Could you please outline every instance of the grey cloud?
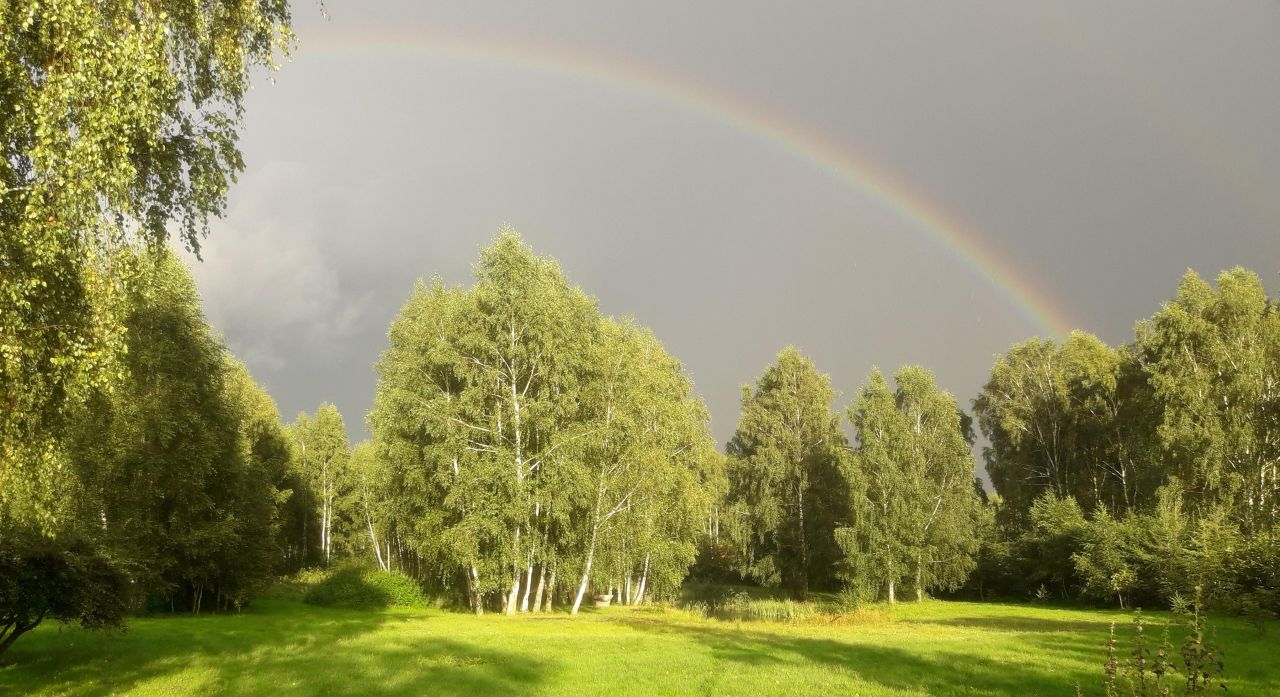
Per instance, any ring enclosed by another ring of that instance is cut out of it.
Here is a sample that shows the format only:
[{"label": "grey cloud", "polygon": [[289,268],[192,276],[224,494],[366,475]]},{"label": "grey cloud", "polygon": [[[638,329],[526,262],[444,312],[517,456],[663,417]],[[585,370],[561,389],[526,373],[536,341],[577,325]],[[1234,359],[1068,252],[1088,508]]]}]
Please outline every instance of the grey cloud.
[{"label": "grey cloud", "polygon": [[[1257,269],[1274,293],[1280,257],[1280,141],[1273,134],[1280,117],[1280,9],[1269,3],[1161,3],[1030,5],[1018,2],[930,3],[598,2],[468,3],[328,2],[330,21],[301,5],[295,9],[303,45],[274,85],[259,85],[249,104],[242,145],[248,167],[196,270],[210,316],[289,415],[325,400],[337,402],[355,436],[372,401],[375,362],[389,323],[416,278],[438,274],[451,283],[468,283],[475,255],[504,222],[514,225],[538,251],[558,257],[570,277],[599,298],[606,312],[635,315],[684,360],[713,413],[715,435],[726,440],[736,422],[738,393],[786,343],[802,346],[850,399],[871,365],[926,364],[965,404],[981,385],[995,353],[1038,331],[1009,298],[898,215],[776,143],[754,137],[713,116],[625,83],[541,69],[517,58],[520,43],[636,65],[725,94],[863,159],[960,224],[1093,331],[1112,343],[1129,339],[1133,322],[1157,309],[1188,265],[1209,276],[1238,263]],[[517,56],[490,61],[352,43],[358,35],[478,37],[514,47]]]}]

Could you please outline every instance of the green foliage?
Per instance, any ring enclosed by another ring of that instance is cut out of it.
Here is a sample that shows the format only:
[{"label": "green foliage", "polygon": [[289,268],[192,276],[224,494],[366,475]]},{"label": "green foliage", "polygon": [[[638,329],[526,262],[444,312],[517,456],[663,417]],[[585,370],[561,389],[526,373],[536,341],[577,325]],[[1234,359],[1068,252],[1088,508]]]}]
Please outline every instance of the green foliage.
[{"label": "green foliage", "polygon": [[349,505],[347,500],[351,487],[349,471],[350,449],[344,421],[336,406],[327,403],[320,405],[314,415],[303,413],[287,428],[287,436],[292,447],[290,480],[296,488],[297,506],[294,511],[297,519],[291,527],[292,536],[286,541],[287,548],[296,560],[294,566],[299,567],[314,563],[329,564],[336,552],[342,556],[342,547],[335,543],[335,532],[340,532],[344,521],[338,519],[339,509]]},{"label": "green foliage", "polygon": [[849,412],[858,445],[844,472],[853,510],[851,525],[837,531],[837,540],[844,552],[843,573],[851,592],[868,599],[881,594],[893,603],[897,588],[906,582],[913,585],[920,600],[929,589],[953,590],[963,584],[973,567],[978,545],[974,532],[981,511],[974,487],[974,464],[955,399],[937,388],[932,375],[920,367],[907,367],[896,374],[897,392],[892,392],[882,374],[874,369]]},{"label": "green foliage", "polygon": [[251,379],[244,367],[230,358],[205,323],[192,279],[178,257],[166,252],[149,258],[129,293],[126,376],[112,391],[99,393],[76,415],[66,447],[71,468],[84,488],[76,498],[73,518],[82,534],[121,561],[128,572],[136,602],[167,608],[229,608],[242,606],[272,573],[277,553],[275,546],[276,509],[281,496],[275,485],[282,479],[288,456],[274,403]]},{"label": "green foliage", "polygon": [[402,574],[356,566],[349,566],[334,571],[309,587],[302,598],[306,603],[320,606],[358,609],[392,607],[422,608],[428,606],[428,601],[417,582]]},{"label": "green foliage", "polygon": [[1258,276],[1238,267],[1220,275],[1216,291],[1191,271],[1184,277],[1175,298],[1147,322],[1138,324],[1136,349],[1155,398],[1158,437],[1167,455],[1168,475],[1182,482],[1196,514],[1213,509],[1225,510],[1246,535],[1274,529],[1280,521],[1280,439],[1275,436],[1280,424],[1280,310],[1267,297]]},{"label": "green foliage", "polygon": [[811,585],[830,588],[838,552],[833,532],[848,520],[848,505],[840,472],[841,452],[846,443],[831,405],[835,395],[828,376],[818,372],[813,363],[792,346],[779,353],[776,363],[768,367],[753,388],[744,386],[739,426],[727,446],[729,484],[728,503],[740,529],[739,540],[744,574],[766,585],[780,585],[797,598],[804,599]]},{"label": "green foliage", "polygon": [[1125,521],[1113,519],[1105,508],[1099,508],[1085,529],[1080,551],[1073,554],[1076,570],[1082,579],[1084,593],[1100,598],[1115,597],[1121,608],[1125,608],[1125,596],[1139,583],[1138,572],[1133,562],[1138,553],[1128,534],[1134,528]]},{"label": "green foliage", "polygon": [[1151,502],[1161,479],[1161,471],[1151,463],[1153,431],[1150,421],[1149,392],[1132,350],[1110,348],[1092,335],[1074,331],[1060,347],[1050,340],[1035,339],[1016,345],[995,361],[989,381],[974,403],[975,413],[989,444],[984,453],[987,473],[1004,501],[1001,522],[1025,528],[1031,504],[1046,491],[1060,497],[1070,496],[1092,509],[1102,505],[1116,515]]},{"label": "green foliage", "polygon": [[375,406],[368,419],[374,434],[370,508],[364,523],[373,522],[373,536],[393,536],[411,550],[418,571],[476,610],[549,607],[555,598],[578,602],[587,588],[634,590],[633,601],[650,593],[670,593],[679,585],[694,557],[694,544],[710,502],[699,487],[714,466],[706,413],[683,369],[650,333],[632,323],[602,317],[593,299],[568,282],[553,259],[536,256],[513,231],[504,231],[481,256],[473,289],[448,288],[439,282],[418,285],[389,330],[390,345],[378,363],[379,380]]},{"label": "green foliage", "polygon": [[[1216,289],[1189,271],[1174,298],[1150,319],[1138,324],[1133,344],[1112,351],[1090,336],[1075,333],[1060,347],[1042,339],[1019,344],[997,360],[990,381],[973,406],[989,442],[986,466],[1001,500],[985,536],[977,586],[1019,595],[1045,583],[1064,599],[1081,593],[1096,599],[1166,603],[1200,585],[1209,604],[1262,619],[1280,610],[1276,566],[1280,500],[1280,315],[1255,274],[1238,268],[1220,274]],[[1092,510],[1087,521],[1075,501]]]},{"label": "green foliage", "polygon": [[60,496],[68,484],[56,451],[70,412],[86,397],[117,382],[125,339],[125,293],[135,272],[130,242],[144,239],[151,247],[162,248],[172,227],[187,247],[197,250],[209,217],[223,211],[227,188],[244,165],[235,144],[251,70],[268,66],[292,44],[286,0],[222,3],[16,0],[0,5],[0,178],[0,519],[11,518],[55,535],[66,516]]},{"label": "green foliage", "polygon": [[0,555],[0,654],[4,653],[21,635],[33,629],[46,619],[79,624],[82,628],[91,629],[122,626],[124,619],[126,578],[117,566],[90,545],[80,541],[68,543],[10,529],[4,529]]}]

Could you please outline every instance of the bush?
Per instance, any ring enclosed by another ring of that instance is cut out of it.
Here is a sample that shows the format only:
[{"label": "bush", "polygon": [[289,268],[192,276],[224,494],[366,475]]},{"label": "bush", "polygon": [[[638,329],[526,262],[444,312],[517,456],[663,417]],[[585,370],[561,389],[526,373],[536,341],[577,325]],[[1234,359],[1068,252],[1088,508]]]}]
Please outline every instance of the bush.
[{"label": "bush", "polygon": [[399,573],[356,567],[348,567],[337,570],[310,587],[303,595],[304,602],[314,605],[330,607],[355,608],[409,607],[426,607],[429,603],[416,581]]},{"label": "bush", "polygon": [[67,544],[33,535],[25,536],[14,534],[0,548],[0,653],[4,652],[18,637],[36,627],[44,618],[77,624],[87,629],[103,629],[123,626],[127,580],[119,568],[87,542],[77,541]]}]

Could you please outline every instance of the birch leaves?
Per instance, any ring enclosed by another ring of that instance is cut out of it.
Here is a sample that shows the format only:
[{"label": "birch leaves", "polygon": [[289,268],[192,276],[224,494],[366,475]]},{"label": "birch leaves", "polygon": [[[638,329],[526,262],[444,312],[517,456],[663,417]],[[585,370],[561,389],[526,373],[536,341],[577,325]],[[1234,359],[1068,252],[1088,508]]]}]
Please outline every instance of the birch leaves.
[{"label": "birch leaves", "polygon": [[444,581],[465,586],[474,611],[496,606],[509,613],[548,606],[559,593],[554,580],[571,581],[575,601],[594,581],[603,589],[626,586],[627,575],[643,576],[656,558],[685,569],[693,558],[692,540],[700,524],[695,459],[711,453],[705,414],[681,368],[644,329],[602,317],[592,298],[569,284],[553,260],[534,255],[513,232],[506,231],[482,254],[473,289],[448,288],[438,281],[418,286],[389,331],[389,347],[378,364],[379,382],[375,407],[369,418],[378,448],[400,486],[399,525]]},{"label": "birch leaves", "polygon": [[852,525],[836,532],[845,556],[846,576],[858,593],[872,597],[880,593],[892,603],[900,586],[908,584],[920,600],[926,591],[939,588],[951,590],[962,584],[973,567],[976,544],[973,533],[977,502],[973,487],[974,465],[954,397],[936,387],[932,374],[922,368],[909,365],[895,375],[896,391],[892,391],[882,374],[874,369],[850,411],[858,446],[846,470],[851,493]]}]

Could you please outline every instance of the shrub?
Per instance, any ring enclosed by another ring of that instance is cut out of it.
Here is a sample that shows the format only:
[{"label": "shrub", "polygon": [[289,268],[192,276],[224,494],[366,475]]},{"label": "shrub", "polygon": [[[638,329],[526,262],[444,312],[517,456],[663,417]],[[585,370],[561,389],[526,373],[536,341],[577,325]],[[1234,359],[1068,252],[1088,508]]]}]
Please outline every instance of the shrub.
[{"label": "shrub", "polygon": [[351,608],[401,607],[427,607],[428,601],[417,582],[402,574],[358,567],[348,567],[337,570],[309,588],[304,594],[303,599],[306,603],[321,606]]},{"label": "shrub", "polygon": [[43,619],[53,619],[68,623],[77,623],[88,630],[123,626],[127,580],[119,568],[86,542],[78,541],[67,544],[34,536],[22,537],[15,535],[0,547],[0,653],[4,652],[18,637],[36,627]]}]

